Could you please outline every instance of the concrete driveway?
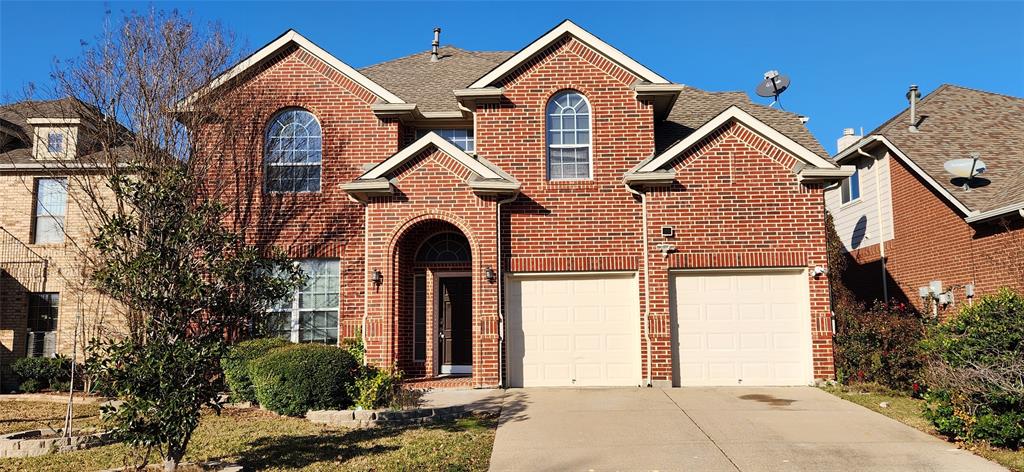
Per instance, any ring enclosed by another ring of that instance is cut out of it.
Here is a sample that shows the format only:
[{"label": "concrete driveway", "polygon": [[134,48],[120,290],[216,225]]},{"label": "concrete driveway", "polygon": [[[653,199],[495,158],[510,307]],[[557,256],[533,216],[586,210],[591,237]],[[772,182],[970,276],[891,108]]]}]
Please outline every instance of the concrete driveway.
[{"label": "concrete driveway", "polygon": [[490,464],[491,470],[573,470],[830,471],[885,471],[986,471],[1005,470],[995,464],[938,439],[815,388],[795,387],[787,388],[587,389],[510,389],[505,397]]}]

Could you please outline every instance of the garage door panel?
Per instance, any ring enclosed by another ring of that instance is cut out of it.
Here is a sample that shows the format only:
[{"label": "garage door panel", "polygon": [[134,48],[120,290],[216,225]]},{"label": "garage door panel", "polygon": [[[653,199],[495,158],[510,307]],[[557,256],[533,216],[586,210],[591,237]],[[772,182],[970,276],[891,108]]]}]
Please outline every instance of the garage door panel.
[{"label": "garage door panel", "polygon": [[811,381],[810,325],[806,275],[801,271],[733,272],[675,274],[671,281],[672,308],[676,323],[676,346],[679,365],[677,382],[682,385],[804,385]]},{"label": "garage door panel", "polygon": [[[639,315],[636,276],[586,276],[568,275],[562,276],[515,277],[509,280],[509,379],[512,386],[598,386],[637,385],[639,376]],[[514,337],[526,340],[540,338],[540,342],[518,342]],[[543,313],[540,317],[528,317],[531,310]]]}]

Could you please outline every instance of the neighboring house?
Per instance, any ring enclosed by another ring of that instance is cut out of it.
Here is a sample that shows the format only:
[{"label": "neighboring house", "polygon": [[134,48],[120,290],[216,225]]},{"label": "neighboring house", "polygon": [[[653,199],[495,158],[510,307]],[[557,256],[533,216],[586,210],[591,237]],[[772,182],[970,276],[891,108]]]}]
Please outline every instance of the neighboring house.
[{"label": "neighboring house", "polygon": [[[1024,291],[1024,99],[944,84],[861,139],[849,131],[840,141],[836,162],[857,167],[857,173],[826,192],[827,205],[834,218],[836,229],[854,263],[844,278],[860,298],[908,300],[920,308],[937,300],[939,310],[950,310],[968,302],[968,290],[973,287],[974,298],[1005,286]],[[943,166],[949,160],[969,157],[976,152],[988,169],[970,181],[950,174]],[[927,290],[927,299],[919,292],[934,281],[942,283],[935,291]]]},{"label": "neighboring house", "polygon": [[[312,280],[292,300],[274,308],[273,332],[295,341],[332,343],[362,334],[371,363],[397,366],[409,377],[464,375],[473,386],[750,385],[799,385],[834,376],[824,231],[824,187],[853,172],[835,165],[795,114],[752,104],[743,92],[712,93],[673,83],[567,20],[516,52],[479,52],[443,47],[356,70],[290,30],[211,83],[221,98],[263,96],[259,151],[217,148],[225,158],[210,177],[216,183],[261,180],[264,190],[246,198],[232,221],[256,242],[279,247],[302,263]],[[219,123],[200,130],[202,138],[218,143]]]},{"label": "neighboring house", "polygon": [[50,101],[25,101],[0,106],[0,202],[0,301],[0,383],[6,389],[16,385],[9,369],[14,359],[27,356],[71,355],[78,325],[77,347],[80,356],[88,340],[119,333],[120,321],[111,302],[90,289],[78,245],[89,244],[90,212],[77,204],[84,199],[82,183],[96,173],[95,146],[90,138],[90,131],[98,116],[80,102],[63,99]]}]

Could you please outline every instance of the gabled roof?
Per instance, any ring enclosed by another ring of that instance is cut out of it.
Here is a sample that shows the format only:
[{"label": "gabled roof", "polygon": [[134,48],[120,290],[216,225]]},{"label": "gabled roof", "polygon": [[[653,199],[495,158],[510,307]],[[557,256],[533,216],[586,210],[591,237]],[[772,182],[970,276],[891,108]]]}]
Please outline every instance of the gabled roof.
[{"label": "gabled roof", "polygon": [[[632,172],[636,174],[660,171],[678,156],[698,143],[716,130],[731,122],[739,122],[765,139],[792,154],[811,168],[837,170],[837,166],[829,160],[815,153],[769,125],[753,116],[737,106],[733,104],[701,125],[685,137],[652,158],[642,163]],[[852,167],[848,173],[852,174]]]},{"label": "gabled roof", "polygon": [[415,103],[419,110],[427,113],[459,110],[459,105],[453,93],[454,89],[461,89],[505,60],[512,56],[514,52],[467,51],[453,46],[444,46],[439,48],[439,59],[435,62],[431,62],[431,51],[425,51],[359,69],[361,73],[392,91],[408,103]]},{"label": "gabled roof", "polygon": [[[215,89],[267,59],[272,57],[278,52],[291,44],[297,45],[347,77],[368,90],[387,103],[405,103],[402,99],[393,93],[335,57],[291,28],[283,34],[218,76],[205,87],[211,90]],[[177,104],[179,108],[184,108],[200,93],[197,91]]]},{"label": "gabled roof", "polygon": [[366,171],[354,181],[341,185],[344,190],[357,198],[373,195],[391,194],[393,190],[389,177],[391,173],[422,152],[432,146],[445,153],[472,171],[466,183],[478,194],[517,194],[521,185],[516,179],[482,157],[472,156],[434,132],[430,132],[387,159]]},{"label": "gabled roof", "polygon": [[471,84],[468,88],[482,88],[490,86],[514,71],[521,65],[542,52],[565,35],[570,35],[582,42],[614,63],[636,75],[642,80],[655,84],[665,84],[670,82],[597,37],[567,19],[491,70]]},{"label": "gabled roof", "polygon": [[[945,83],[926,96],[917,104],[918,124],[916,132],[910,132],[909,109],[902,111],[884,123],[857,144],[836,155],[835,159],[840,162],[857,155],[856,150],[877,143],[883,144],[899,159],[940,195],[962,212],[969,221],[977,221],[977,215],[987,214],[991,217],[1024,207],[1024,106],[1024,99],[961,87]],[[970,191],[962,190],[962,181],[945,172],[943,165],[947,160],[968,157],[971,152],[978,152],[987,166],[986,172],[976,179]]]}]

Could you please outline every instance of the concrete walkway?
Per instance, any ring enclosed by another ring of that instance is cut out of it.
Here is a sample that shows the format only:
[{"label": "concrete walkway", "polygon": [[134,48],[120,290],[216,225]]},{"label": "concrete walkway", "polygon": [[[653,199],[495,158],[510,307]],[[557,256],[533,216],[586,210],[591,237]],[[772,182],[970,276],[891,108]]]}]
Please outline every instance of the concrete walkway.
[{"label": "concrete walkway", "polygon": [[936,438],[812,387],[784,388],[593,389],[512,389],[505,395],[490,465],[491,470],[598,470],[807,471],[993,471],[1006,469]]}]

